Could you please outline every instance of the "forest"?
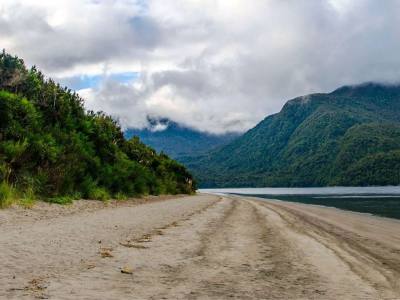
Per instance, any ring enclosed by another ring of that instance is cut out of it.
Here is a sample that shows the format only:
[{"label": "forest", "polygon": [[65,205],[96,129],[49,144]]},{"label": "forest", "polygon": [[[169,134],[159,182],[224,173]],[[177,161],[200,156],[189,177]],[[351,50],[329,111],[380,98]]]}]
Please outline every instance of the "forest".
[{"label": "forest", "polygon": [[267,117],[256,126],[227,145],[198,156],[188,157],[182,160],[198,181],[200,187],[294,187],[396,185],[400,185],[400,85],[390,84],[367,83],[359,85],[342,87],[330,93],[314,94],[298,97],[287,102],[279,113]]},{"label": "forest", "polygon": [[188,193],[194,193],[196,185],[190,173],[179,163],[145,145],[136,136],[126,140],[118,123],[110,116],[102,112],[87,111],[84,107],[84,100],[75,92],[54,82],[35,67],[27,68],[23,60],[4,51],[0,55],[0,206],[7,206],[17,201],[28,205],[37,199],[59,203],[67,203],[80,198],[106,200],[111,198],[125,199],[131,196]]}]

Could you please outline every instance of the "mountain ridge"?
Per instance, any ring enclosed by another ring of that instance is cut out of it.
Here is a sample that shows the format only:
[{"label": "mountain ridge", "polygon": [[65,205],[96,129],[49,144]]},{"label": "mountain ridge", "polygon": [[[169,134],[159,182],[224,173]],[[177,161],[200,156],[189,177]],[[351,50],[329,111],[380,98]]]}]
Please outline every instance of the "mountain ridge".
[{"label": "mountain ridge", "polygon": [[153,148],[159,152],[163,152],[176,159],[189,155],[198,154],[205,152],[228,143],[239,136],[239,133],[214,134],[200,131],[196,129],[186,126],[165,118],[159,119],[149,119],[149,127],[142,129],[127,129],[124,134],[128,139],[134,136],[138,136],[142,142]]},{"label": "mountain ridge", "polygon": [[[286,103],[280,112],[269,116],[247,132],[227,145],[198,157],[186,157],[183,161],[198,179],[202,187],[276,186],[313,186],[340,185],[380,185],[400,183],[395,166],[400,166],[400,148],[397,143],[400,139],[400,86],[374,83],[366,83],[361,85],[341,87],[330,93],[319,93],[293,98]],[[358,149],[356,154],[363,153],[356,161],[347,160],[353,149]],[[370,150],[364,153],[359,149],[358,144],[367,145]],[[369,164],[371,170],[363,174]],[[371,135],[364,134],[371,131]]]}]

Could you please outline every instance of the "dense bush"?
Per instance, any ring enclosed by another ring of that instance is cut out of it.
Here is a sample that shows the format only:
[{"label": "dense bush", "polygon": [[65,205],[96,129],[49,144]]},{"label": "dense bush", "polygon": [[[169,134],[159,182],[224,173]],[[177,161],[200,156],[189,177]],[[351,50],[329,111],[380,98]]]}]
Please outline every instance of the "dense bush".
[{"label": "dense bush", "polygon": [[82,99],[75,93],[46,78],[34,67],[28,70],[21,59],[9,55],[3,51],[0,55],[0,179],[2,190],[6,194],[4,186],[10,186],[22,193],[29,192],[50,199],[58,199],[62,202],[71,197],[80,197],[102,199],[124,195],[124,197],[143,194],[178,193],[192,193],[195,189],[192,177],[184,167],[163,154],[158,154],[135,138],[126,141],[117,122],[102,112],[85,111]]}]

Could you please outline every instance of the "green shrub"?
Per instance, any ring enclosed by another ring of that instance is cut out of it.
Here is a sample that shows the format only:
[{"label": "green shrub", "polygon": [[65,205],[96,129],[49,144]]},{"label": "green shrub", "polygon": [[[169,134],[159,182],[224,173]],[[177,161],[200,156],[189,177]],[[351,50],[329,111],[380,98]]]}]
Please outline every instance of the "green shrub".
[{"label": "green shrub", "polygon": [[[55,203],[68,203],[76,198],[74,193],[79,193],[85,198],[107,200],[112,195],[122,199],[129,196],[163,192],[172,192],[187,184],[191,176],[184,168],[163,154],[159,154],[135,138],[129,140],[125,139],[121,128],[113,118],[101,112],[85,111],[84,101],[79,95],[47,78],[34,67],[28,70],[21,59],[7,54],[3,51],[0,56],[0,182],[6,182],[18,192],[23,206],[32,206],[35,198],[40,197]],[[3,186],[2,206],[8,205],[9,199],[15,198],[7,187]],[[194,188],[188,184],[189,189]]]},{"label": "green shrub", "polygon": [[15,196],[14,194],[14,190],[10,185],[5,182],[1,182],[3,183],[0,183],[0,208],[5,208],[11,205],[14,201]]},{"label": "green shrub", "polygon": [[106,201],[110,199],[111,198],[110,195],[105,188],[97,187],[89,191],[88,196],[89,199],[96,200]]},{"label": "green shrub", "polygon": [[117,192],[119,193],[115,194],[115,196],[114,196],[116,200],[123,201],[128,199],[128,196],[125,194],[121,192]]},{"label": "green shrub", "polygon": [[7,175],[7,166],[3,163],[0,162],[0,182],[2,182],[6,179]]},{"label": "green shrub", "polygon": [[26,208],[30,208],[35,204],[36,200],[36,196],[34,190],[32,186],[28,186],[22,195],[22,197],[18,200],[18,204]]},{"label": "green shrub", "polygon": [[52,203],[59,204],[63,205],[72,204],[74,198],[70,196],[60,196],[56,197],[48,198],[47,197],[46,202]]}]

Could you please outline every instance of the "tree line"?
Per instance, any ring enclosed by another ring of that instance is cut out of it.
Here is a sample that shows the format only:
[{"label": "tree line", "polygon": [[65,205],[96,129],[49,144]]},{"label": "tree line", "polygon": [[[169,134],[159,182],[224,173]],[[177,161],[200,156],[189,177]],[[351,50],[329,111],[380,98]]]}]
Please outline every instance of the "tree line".
[{"label": "tree line", "polygon": [[21,198],[39,197],[55,202],[62,202],[78,198],[98,199],[121,198],[147,194],[164,194],[193,193],[196,187],[192,177],[185,167],[162,153],[158,153],[144,144],[136,137],[126,140],[119,125],[113,118],[102,112],[86,111],[83,104],[83,99],[75,92],[45,77],[43,73],[35,67],[28,69],[22,60],[3,51],[0,55],[0,200],[3,204],[16,195]]}]

